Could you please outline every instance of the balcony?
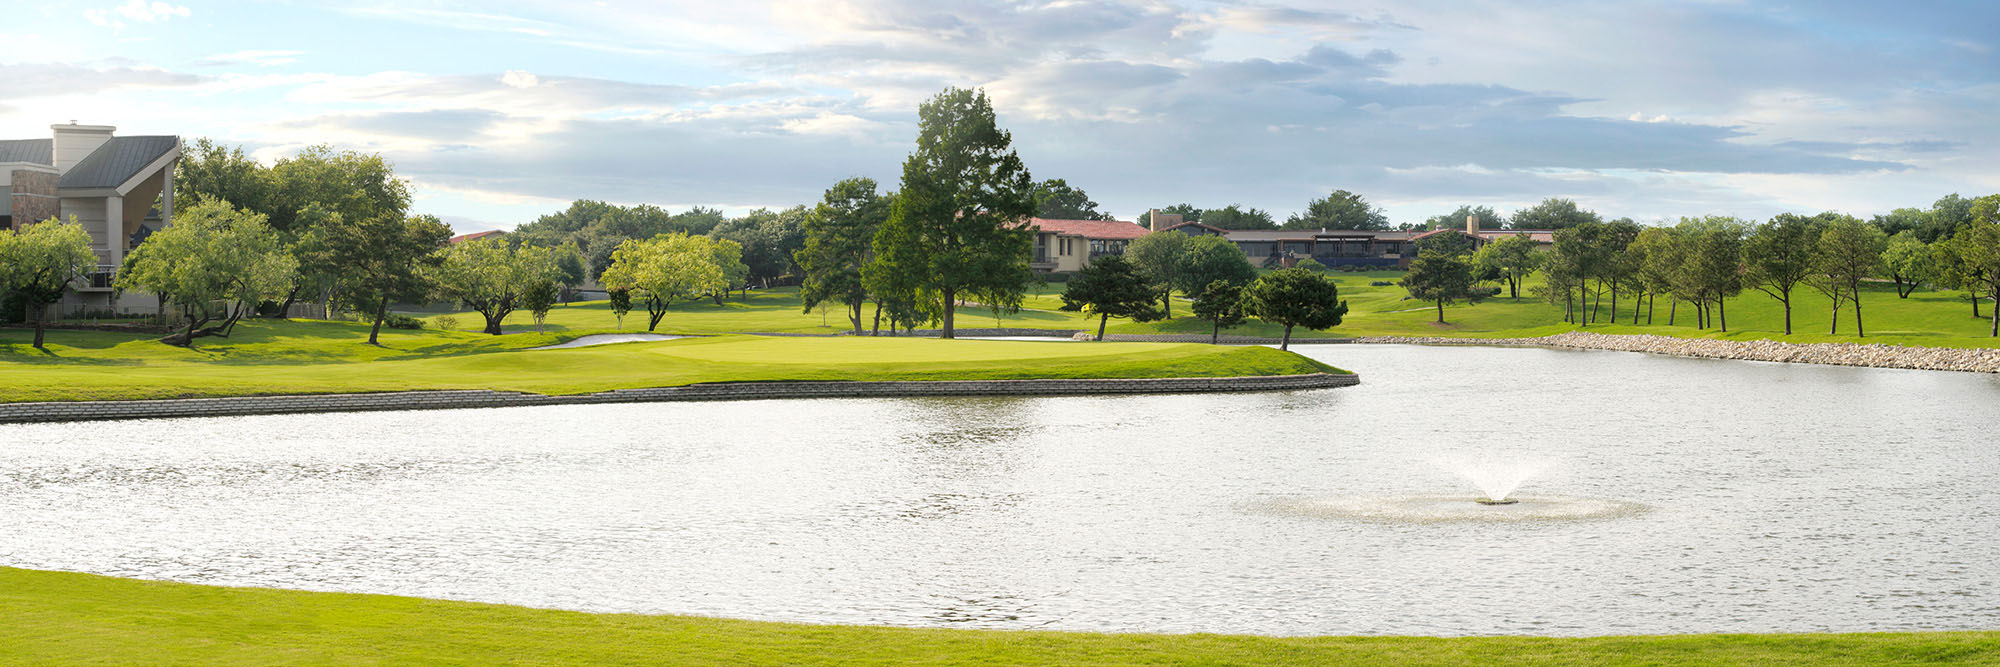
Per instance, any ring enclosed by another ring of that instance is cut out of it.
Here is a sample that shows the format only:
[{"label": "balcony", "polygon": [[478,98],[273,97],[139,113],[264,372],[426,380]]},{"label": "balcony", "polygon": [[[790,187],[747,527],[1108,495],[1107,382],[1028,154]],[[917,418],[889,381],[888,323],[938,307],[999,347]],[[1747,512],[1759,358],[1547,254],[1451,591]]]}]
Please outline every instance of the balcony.
[{"label": "balcony", "polygon": [[102,265],[97,265],[96,269],[86,275],[86,285],[83,289],[100,290],[109,290],[113,288],[117,269],[116,265]]}]

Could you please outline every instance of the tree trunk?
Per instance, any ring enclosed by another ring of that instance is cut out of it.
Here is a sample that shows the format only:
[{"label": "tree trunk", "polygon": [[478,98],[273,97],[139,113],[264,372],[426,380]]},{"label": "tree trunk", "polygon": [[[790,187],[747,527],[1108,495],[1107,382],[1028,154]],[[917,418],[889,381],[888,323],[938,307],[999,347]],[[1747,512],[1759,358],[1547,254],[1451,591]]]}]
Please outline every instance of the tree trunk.
[{"label": "tree trunk", "polygon": [[1436,299],[1436,305],[1437,317],[1436,322],[1439,324],[1445,324],[1443,307],[1444,303],[1444,299]]},{"label": "tree trunk", "polygon": [[2000,337],[2000,289],[1995,289],[1993,294],[1996,304],[1992,314],[1990,329],[1989,333],[1990,337]]},{"label": "tree trunk", "polygon": [[1284,329],[1283,336],[1281,340],[1281,350],[1288,351],[1290,337],[1293,329],[1293,325],[1287,324]]},{"label": "tree trunk", "polygon": [[378,299],[378,307],[375,313],[370,335],[366,344],[379,346],[378,338],[379,332],[386,315],[387,298],[386,297]]},{"label": "tree trunk", "polygon": [[1678,297],[1673,297],[1670,301],[1670,311],[1669,326],[1674,326],[1677,313]]},{"label": "tree trunk", "polygon": [[1162,296],[1162,300],[1164,319],[1171,320],[1172,316],[1171,304],[1172,298],[1172,289],[1167,289]]},{"label": "tree trunk", "polygon": [[1220,329],[1219,320],[1212,322],[1213,327],[1212,329],[1211,344],[1214,345],[1219,344],[1219,331]]},{"label": "tree trunk", "polygon": [[862,323],[863,319],[863,301],[854,301],[849,304],[849,317],[853,326],[853,333],[858,336],[862,333],[863,329]]},{"label": "tree trunk", "polygon": [[[1981,299],[1975,295],[1972,299],[1973,317],[1976,319],[1980,319],[1983,317],[1980,313],[1980,303]],[[2000,301],[1996,301],[1996,309],[2000,309]]]},{"label": "tree trunk", "polygon": [[1097,342],[1103,342],[1106,328],[1108,322],[1108,313],[1100,315],[1100,325],[1097,336]]},{"label": "tree trunk", "polygon": [[947,289],[942,291],[943,306],[942,327],[940,337],[944,339],[950,339],[955,338],[954,331],[954,319],[956,304],[956,289]]},{"label": "tree trunk", "polygon": [[1519,300],[1519,292],[1520,276],[1510,274],[1509,278],[1511,299]]},{"label": "tree trunk", "polygon": [[1851,291],[1851,294],[1854,307],[1854,314],[1856,325],[1857,337],[1865,337],[1865,330],[1863,326],[1860,295],[1858,281]]},{"label": "tree trunk", "polygon": [[1656,307],[1657,294],[1652,294],[1647,300],[1647,325],[1650,326],[1654,324],[1654,315]]},{"label": "tree trunk", "polygon": [[[878,300],[875,305],[873,321],[872,335],[876,337],[880,337],[882,305]],[[892,321],[892,334],[894,325]]]},{"label": "tree trunk", "polygon": [[44,349],[44,333],[45,327],[44,318],[47,309],[44,304],[39,304],[31,301],[25,307],[33,312],[34,335],[33,347],[37,349]]},{"label": "tree trunk", "polygon": [[490,335],[499,335],[502,333],[501,326],[501,321],[504,317],[495,317],[494,313],[482,311],[484,317],[486,322],[483,332]]},{"label": "tree trunk", "polygon": [[1835,289],[1833,293],[1831,322],[1829,332],[1830,335],[1837,334],[1838,318],[1839,307],[1843,300],[1839,290]]},{"label": "tree trunk", "polygon": [[1618,301],[1617,282],[1613,281],[1610,288],[1611,304],[1611,312],[1613,316],[1613,325],[1617,324],[1617,307]]},{"label": "tree trunk", "polygon": [[653,332],[668,310],[668,304],[655,297],[656,298],[649,298],[648,305],[649,320],[648,331]]}]

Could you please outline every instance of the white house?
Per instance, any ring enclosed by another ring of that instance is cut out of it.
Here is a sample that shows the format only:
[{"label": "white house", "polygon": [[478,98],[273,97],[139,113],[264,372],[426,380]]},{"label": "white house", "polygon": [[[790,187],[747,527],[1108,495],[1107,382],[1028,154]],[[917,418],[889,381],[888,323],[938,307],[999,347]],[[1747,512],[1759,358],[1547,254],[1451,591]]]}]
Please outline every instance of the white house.
[{"label": "white house", "polygon": [[93,249],[99,258],[99,269],[61,305],[62,312],[95,311],[131,311],[154,306],[152,295],[127,295],[120,299],[110,285],[126,254],[147,236],[171,223],[174,205],[173,174],[182,152],[178,136],[115,136],[113,126],[80,125],[73,123],[52,125],[53,138],[0,140],[0,227],[10,228],[56,218],[66,221],[73,217],[91,233]]}]

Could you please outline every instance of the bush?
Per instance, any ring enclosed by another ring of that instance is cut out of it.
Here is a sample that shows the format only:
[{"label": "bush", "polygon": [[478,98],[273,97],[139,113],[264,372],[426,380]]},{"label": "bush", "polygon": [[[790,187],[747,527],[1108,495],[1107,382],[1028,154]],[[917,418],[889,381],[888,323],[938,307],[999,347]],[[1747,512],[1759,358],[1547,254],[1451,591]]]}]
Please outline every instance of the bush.
[{"label": "bush", "polygon": [[423,328],[423,322],[417,318],[411,316],[391,313],[385,316],[383,323],[387,328],[396,329],[403,329],[414,330]]},{"label": "bush", "polygon": [[1317,273],[1325,271],[1327,267],[1315,260],[1310,258],[1306,258],[1298,261],[1293,267],[1303,269]]},{"label": "bush", "polygon": [[1388,287],[1395,286],[1398,284],[1393,281],[1371,281],[1369,286],[1378,287]]},{"label": "bush", "polygon": [[1501,287],[1495,286],[1490,287],[1480,287],[1474,288],[1476,292],[1480,293],[1482,298],[1497,297],[1502,291]]},{"label": "bush", "polygon": [[457,317],[452,315],[443,315],[433,318],[432,321],[436,328],[447,331],[456,330],[459,325],[459,321]]}]

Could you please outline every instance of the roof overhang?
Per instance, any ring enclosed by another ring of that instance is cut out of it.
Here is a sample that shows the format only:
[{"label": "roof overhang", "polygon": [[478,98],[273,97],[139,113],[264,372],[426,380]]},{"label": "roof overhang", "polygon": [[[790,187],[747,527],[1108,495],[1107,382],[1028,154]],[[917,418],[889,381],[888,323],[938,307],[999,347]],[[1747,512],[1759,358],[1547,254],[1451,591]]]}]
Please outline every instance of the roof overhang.
[{"label": "roof overhang", "polygon": [[122,196],[129,193],[154,174],[163,170],[181,157],[181,145],[177,140],[174,146],[115,188],[117,195]]},{"label": "roof overhang", "polygon": [[53,174],[59,173],[55,167],[50,165],[32,162],[18,162],[0,162],[0,169],[14,170],[18,169]]}]

